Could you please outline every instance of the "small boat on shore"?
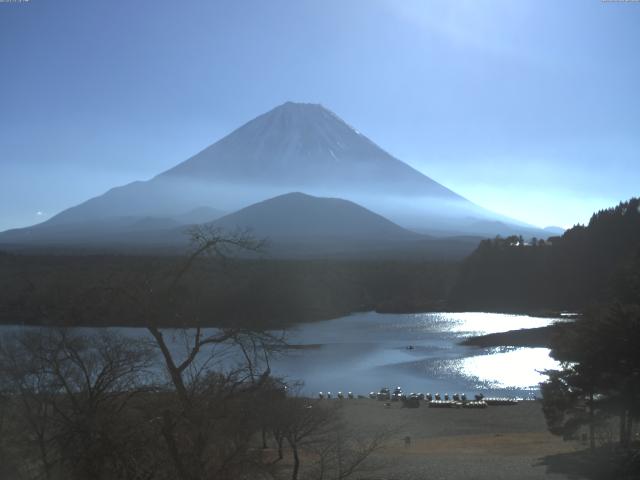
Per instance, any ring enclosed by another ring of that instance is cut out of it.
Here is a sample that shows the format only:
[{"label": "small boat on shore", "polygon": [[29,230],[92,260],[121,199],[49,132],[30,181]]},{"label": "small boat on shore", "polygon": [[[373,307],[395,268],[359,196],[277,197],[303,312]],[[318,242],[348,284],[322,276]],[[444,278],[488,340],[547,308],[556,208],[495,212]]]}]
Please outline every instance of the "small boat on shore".
[{"label": "small boat on shore", "polygon": [[376,396],[377,400],[382,401],[389,401],[391,398],[391,394],[389,388],[385,387],[382,387]]},{"label": "small boat on shore", "polygon": [[419,408],[420,406],[420,402],[419,398],[415,395],[412,395],[408,398],[404,396],[401,399],[403,409],[404,408]]},{"label": "small boat on shore", "polygon": [[478,401],[472,400],[474,401],[462,402],[462,408],[477,409],[482,409],[487,408],[488,404],[484,401]]},{"label": "small boat on shore", "polygon": [[429,401],[428,407],[431,408],[458,408],[463,405],[459,402],[455,402],[450,400],[434,400],[430,402]]},{"label": "small boat on shore", "polygon": [[391,396],[391,400],[394,401],[399,401],[403,396],[403,392],[400,386],[397,386]]},{"label": "small boat on shore", "polygon": [[512,406],[518,404],[518,399],[509,397],[487,397],[482,399],[487,405],[492,406]]}]

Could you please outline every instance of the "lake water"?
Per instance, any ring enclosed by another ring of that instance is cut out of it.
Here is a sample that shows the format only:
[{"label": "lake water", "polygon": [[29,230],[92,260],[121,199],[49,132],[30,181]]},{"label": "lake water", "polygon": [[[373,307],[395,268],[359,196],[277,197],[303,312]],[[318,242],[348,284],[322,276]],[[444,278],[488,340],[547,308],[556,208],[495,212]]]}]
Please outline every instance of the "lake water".
[{"label": "lake water", "polygon": [[466,337],[523,328],[546,326],[560,319],[486,313],[379,314],[371,312],[355,314],[333,320],[301,325],[290,332],[289,342],[293,344],[321,344],[319,348],[293,351],[273,363],[274,371],[293,379],[304,379],[306,391],[312,393],[320,391],[352,391],[359,394],[376,391],[382,386],[401,386],[406,392],[463,392],[470,394],[480,391],[492,395],[502,394],[529,396],[538,392],[538,383],[544,379],[540,371],[557,367],[557,362],[550,358],[548,348],[498,348],[484,349],[457,345]]},{"label": "lake water", "polygon": [[[298,325],[287,333],[288,342],[293,345],[307,345],[311,348],[292,349],[271,359],[272,372],[276,375],[285,377],[291,381],[300,380],[304,382],[303,392],[314,395],[320,391],[326,392],[349,391],[360,394],[376,391],[382,386],[400,386],[407,392],[474,393],[481,391],[487,395],[514,395],[528,397],[537,393],[538,383],[544,379],[540,371],[557,367],[557,363],[549,357],[549,350],[542,348],[498,348],[484,349],[457,345],[466,337],[515,329],[545,326],[561,319],[487,313],[454,313],[380,314],[370,312],[355,314],[332,320]],[[137,328],[115,328],[118,332],[141,339],[150,338],[146,330]],[[178,354],[182,344],[182,336],[176,332],[167,332],[173,340],[173,348]],[[16,330],[23,327],[3,326],[0,331]],[[93,329],[83,328],[84,333]]]}]

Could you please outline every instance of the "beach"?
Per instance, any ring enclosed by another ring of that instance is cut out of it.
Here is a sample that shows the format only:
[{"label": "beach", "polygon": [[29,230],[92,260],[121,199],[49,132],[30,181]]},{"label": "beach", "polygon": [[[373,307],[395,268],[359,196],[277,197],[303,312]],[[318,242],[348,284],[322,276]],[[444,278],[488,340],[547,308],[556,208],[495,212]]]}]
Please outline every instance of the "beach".
[{"label": "beach", "polygon": [[459,408],[445,409],[428,408],[426,401],[421,403],[420,409],[402,408],[400,402],[392,402],[390,408],[385,407],[383,402],[367,399],[350,400],[330,400],[344,404],[341,409],[344,421],[353,429],[373,432],[387,429],[393,431],[385,447],[374,454],[370,461],[377,467],[372,471],[368,471],[362,478],[391,479],[545,479],[565,479],[564,475],[548,474],[544,463],[547,456],[575,451],[584,447],[578,442],[567,442],[548,433],[539,401],[524,401],[512,406],[495,406],[480,410]]}]

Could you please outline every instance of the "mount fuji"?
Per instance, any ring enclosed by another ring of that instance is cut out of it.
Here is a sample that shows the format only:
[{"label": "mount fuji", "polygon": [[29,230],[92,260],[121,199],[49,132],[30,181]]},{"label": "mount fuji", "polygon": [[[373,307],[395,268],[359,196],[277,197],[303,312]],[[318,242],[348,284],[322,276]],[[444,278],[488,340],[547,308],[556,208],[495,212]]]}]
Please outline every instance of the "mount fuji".
[{"label": "mount fuji", "polygon": [[266,199],[292,192],[303,192],[310,195],[345,199],[360,205],[407,229],[436,236],[515,234],[546,236],[544,231],[481,208],[388,153],[326,108],[317,104],[287,102],[257,117],[185,161],[147,181],[139,181],[111,189],[105,193],[61,212],[42,224],[0,233],[0,243],[20,243],[26,239],[31,243],[47,243],[47,237],[53,234],[59,243],[85,227],[101,225],[105,228],[118,229],[125,225],[129,231],[132,224],[163,228],[173,224],[200,223],[214,220],[226,212],[233,212]]}]

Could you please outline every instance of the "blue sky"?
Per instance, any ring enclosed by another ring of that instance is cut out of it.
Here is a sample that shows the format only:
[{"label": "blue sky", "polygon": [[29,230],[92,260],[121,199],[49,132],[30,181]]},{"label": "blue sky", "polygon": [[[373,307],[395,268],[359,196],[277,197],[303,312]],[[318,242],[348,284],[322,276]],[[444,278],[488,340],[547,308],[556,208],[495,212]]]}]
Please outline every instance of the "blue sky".
[{"label": "blue sky", "polygon": [[32,224],[116,185],[150,177],[186,159],[241,124],[287,100],[322,103],[388,151],[438,181],[484,207],[538,225],[568,225],[587,221],[591,213],[640,193],[640,3],[604,2],[597,0],[556,1],[296,0],[286,1],[34,0],[18,3],[0,3],[0,229]]}]

